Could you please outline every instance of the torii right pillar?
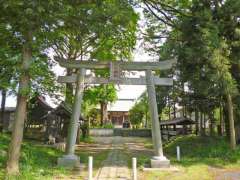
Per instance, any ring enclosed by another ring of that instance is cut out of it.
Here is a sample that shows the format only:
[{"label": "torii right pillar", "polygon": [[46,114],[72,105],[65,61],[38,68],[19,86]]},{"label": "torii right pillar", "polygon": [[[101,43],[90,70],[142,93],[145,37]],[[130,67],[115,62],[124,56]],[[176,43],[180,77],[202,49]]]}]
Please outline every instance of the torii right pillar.
[{"label": "torii right pillar", "polygon": [[147,86],[148,98],[150,114],[152,125],[152,137],[154,149],[154,155],[151,160],[151,168],[165,168],[170,167],[170,162],[163,154],[162,137],[161,139],[160,125],[159,121],[157,105],[155,88],[154,79],[153,80],[152,70],[146,70],[146,80]]}]

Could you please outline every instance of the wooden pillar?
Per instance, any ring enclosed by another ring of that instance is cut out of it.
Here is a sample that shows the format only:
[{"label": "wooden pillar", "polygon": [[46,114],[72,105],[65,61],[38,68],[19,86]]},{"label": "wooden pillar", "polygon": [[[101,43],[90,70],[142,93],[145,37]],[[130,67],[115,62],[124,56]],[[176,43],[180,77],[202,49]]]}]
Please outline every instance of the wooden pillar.
[{"label": "wooden pillar", "polygon": [[77,77],[76,90],[74,100],[73,109],[71,118],[68,131],[67,143],[66,150],[66,154],[69,155],[74,155],[76,139],[77,138],[78,122],[80,117],[81,111],[81,106],[83,93],[84,87],[84,83],[85,69],[79,69],[78,74],[77,72]]},{"label": "wooden pillar", "polygon": [[149,105],[150,115],[152,122],[152,135],[153,143],[155,154],[155,156],[163,156],[162,141],[160,129],[160,127],[158,113],[156,98],[156,94],[155,89],[152,72],[151,70],[147,70],[146,73],[147,90],[148,94],[148,99]]}]

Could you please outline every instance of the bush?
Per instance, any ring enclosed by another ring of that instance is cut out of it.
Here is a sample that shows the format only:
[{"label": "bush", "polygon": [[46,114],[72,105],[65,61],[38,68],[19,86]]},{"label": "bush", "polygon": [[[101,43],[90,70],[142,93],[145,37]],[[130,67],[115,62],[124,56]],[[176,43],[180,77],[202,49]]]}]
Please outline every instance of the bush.
[{"label": "bush", "polygon": [[108,123],[106,124],[102,125],[104,126],[99,125],[92,127],[95,128],[100,128],[109,129],[113,129],[114,127],[112,123]]},{"label": "bush", "polygon": [[142,109],[141,104],[136,104],[129,112],[129,117],[130,121],[133,126],[133,127],[137,127],[141,124],[143,120],[144,114],[143,107]]}]

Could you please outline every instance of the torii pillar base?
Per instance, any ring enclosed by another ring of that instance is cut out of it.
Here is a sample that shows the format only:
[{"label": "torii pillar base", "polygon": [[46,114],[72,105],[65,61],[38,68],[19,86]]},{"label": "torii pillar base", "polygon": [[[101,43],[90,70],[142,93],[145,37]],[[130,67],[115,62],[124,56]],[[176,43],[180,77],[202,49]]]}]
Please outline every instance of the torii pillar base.
[{"label": "torii pillar base", "polygon": [[58,166],[66,168],[71,169],[78,167],[80,167],[80,158],[78,156],[74,155],[64,155],[63,157],[59,158],[58,159],[58,163],[57,161]]},{"label": "torii pillar base", "polygon": [[170,160],[169,160],[164,156],[154,156],[153,158],[152,156],[151,163],[151,168],[169,168],[170,166]]}]

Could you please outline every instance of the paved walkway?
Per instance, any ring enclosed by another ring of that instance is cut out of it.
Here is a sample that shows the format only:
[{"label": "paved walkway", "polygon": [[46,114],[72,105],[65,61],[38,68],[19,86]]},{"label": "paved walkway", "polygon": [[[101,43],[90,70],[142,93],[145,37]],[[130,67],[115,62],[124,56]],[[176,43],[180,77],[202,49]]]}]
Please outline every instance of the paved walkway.
[{"label": "paved walkway", "polygon": [[127,159],[122,152],[123,150],[124,152],[124,143],[121,137],[114,137],[112,141],[111,151],[110,151],[106,160],[102,162],[104,163],[103,164],[102,168],[100,168],[95,178],[95,180],[130,180],[131,178],[131,171],[128,167],[128,164]]}]

